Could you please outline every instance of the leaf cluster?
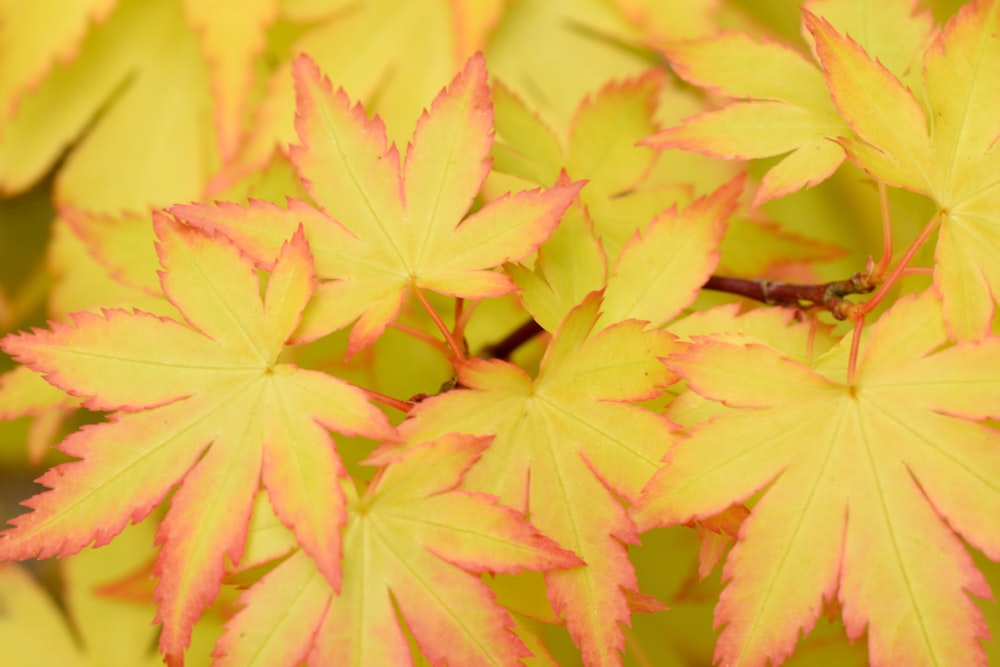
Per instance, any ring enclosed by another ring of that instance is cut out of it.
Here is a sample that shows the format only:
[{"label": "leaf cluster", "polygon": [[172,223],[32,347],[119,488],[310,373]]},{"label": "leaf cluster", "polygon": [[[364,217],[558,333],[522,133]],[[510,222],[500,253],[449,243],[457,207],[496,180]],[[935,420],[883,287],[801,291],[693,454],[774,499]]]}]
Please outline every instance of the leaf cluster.
[{"label": "leaf cluster", "polygon": [[[911,1],[808,0],[800,12],[771,16],[756,2],[378,0],[357,4],[323,0],[89,0],[70,7],[39,0],[49,11],[0,2],[0,188],[10,195],[4,215],[44,230],[0,291],[0,346],[10,359],[0,380],[0,423],[25,467],[44,465],[40,487],[0,536],[0,561],[65,558],[49,583],[61,587],[62,617],[23,566],[0,567],[0,634],[29,663],[266,665],[769,664],[985,665],[1000,659],[989,637],[1000,625],[990,586],[1000,579],[1000,343],[994,308],[1000,299],[999,117],[1000,0],[977,0],[934,16]],[[28,643],[25,629],[42,628],[52,642]],[[120,628],[118,639],[102,633],[97,617]]]}]

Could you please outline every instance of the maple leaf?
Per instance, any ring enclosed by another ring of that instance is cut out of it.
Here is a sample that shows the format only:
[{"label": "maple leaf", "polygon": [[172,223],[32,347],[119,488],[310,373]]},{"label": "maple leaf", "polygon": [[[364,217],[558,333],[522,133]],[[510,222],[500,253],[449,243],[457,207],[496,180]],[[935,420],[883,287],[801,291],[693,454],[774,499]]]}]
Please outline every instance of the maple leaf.
[{"label": "maple leaf", "polygon": [[386,147],[385,129],[379,118],[369,121],[360,105],[352,106],[343,90],[335,92],[310,58],[301,55],[294,67],[298,104],[297,127],[302,144],[292,148],[292,159],[318,209],[291,199],[287,210],[253,200],[247,208],[232,204],[173,206],[169,212],[196,226],[224,232],[264,266],[274,261],[278,247],[302,223],[316,259],[316,274],[331,281],[317,285],[315,299],[306,311],[296,340],[310,340],[359,320],[350,333],[349,355],[374,341],[395,317],[407,288],[424,288],[472,300],[503,295],[515,289],[512,281],[492,268],[532,253],[549,235],[583,184],[579,183],[503,196],[463,219],[489,170],[488,157],[492,142],[492,117],[484,58],[478,54],[439,96],[418,122],[412,142],[407,148],[402,171],[396,146]]},{"label": "maple leaf", "polygon": [[433,665],[517,665],[530,654],[512,632],[513,621],[478,576],[481,572],[506,573],[580,566],[582,561],[537,532],[518,512],[498,504],[491,496],[456,490],[464,475],[489,446],[489,439],[450,435],[410,450],[407,455],[385,469],[360,497],[347,483],[349,519],[344,534],[343,585],[336,595],[311,560],[300,551],[277,566],[240,599],[245,608],[231,620],[217,646],[218,665],[296,665],[307,659],[309,664],[412,665],[408,641],[397,621],[397,608],[421,651]]},{"label": "maple leaf", "polygon": [[4,338],[3,349],[65,391],[85,398],[86,408],[117,411],[107,423],[86,427],[68,437],[59,448],[80,460],[55,467],[38,480],[51,489],[25,502],[35,511],[16,517],[0,543],[0,559],[70,555],[91,543],[105,544],[129,522],[145,516],[181,480],[158,536],[163,546],[157,561],[159,619],[164,625],[159,644],[171,663],[179,662],[195,619],[218,592],[226,557],[235,564],[241,556],[252,501],[262,479],[279,515],[333,586],[340,582],[340,527],[346,518],[337,478],[344,474],[326,429],[386,439],[394,434],[384,415],[370,404],[360,390],[330,376],[277,362],[285,341],[297,325],[312,290],[312,260],[301,230],[286,244],[272,270],[262,302],[254,264],[223,237],[211,238],[159,214],[155,218],[164,293],[191,326],[139,311],[110,310],[76,313],[71,324],[52,324],[52,332],[37,330]]},{"label": "maple leaf", "polygon": [[182,5],[190,25],[198,32],[204,56],[210,67],[215,108],[215,126],[220,155],[225,163],[235,158],[243,132],[243,117],[247,103],[248,91],[253,81],[254,60],[262,55],[265,41],[265,30],[276,20],[278,0],[182,0]]},{"label": "maple leaf", "polygon": [[[791,48],[772,41],[759,42],[744,33],[727,32],[696,40],[670,42],[660,47],[679,77],[730,99],[721,109],[700,113],[647,139],[644,144],[662,149],[677,148],[725,158],[750,159],[789,154],[765,174],[751,206],[813,186],[829,177],[842,163],[845,151],[833,140],[851,134],[849,125],[838,115],[818,67]],[[872,35],[893,34],[892,40],[869,39],[894,66],[905,68],[932,31],[928,15],[914,15],[911,0],[895,0],[858,8],[858,2],[806,2],[816,12],[834,14],[840,26],[857,34]]]},{"label": "maple leaf", "polygon": [[[638,79],[609,84],[580,103],[570,128],[565,151],[552,131],[522,101],[500,84],[493,87],[499,139],[494,148],[495,170],[547,186],[566,176],[588,181],[580,196],[603,250],[614,264],[627,244],[635,261],[637,245],[646,245],[648,257],[660,251],[691,262],[698,256],[715,252],[717,241],[703,252],[680,253],[670,246],[671,237],[682,232],[663,219],[678,215],[673,208],[692,203],[694,191],[704,186],[678,182],[677,168],[686,169],[684,180],[697,180],[687,167],[671,162],[664,151],[655,152],[636,145],[659,128],[655,115],[658,97],[666,91],[661,73],[651,72]],[[805,241],[758,220],[732,219],[726,239],[729,273],[756,275],[777,258],[830,259],[839,249]],[[529,299],[539,301],[538,291],[528,294],[533,284],[543,289],[542,299],[552,301],[543,293],[557,286],[545,284],[545,270],[552,271],[552,258],[580,274],[588,263],[578,261],[579,256],[593,260],[593,243],[589,233],[570,236],[574,254],[565,255],[566,239],[539,253],[553,257],[535,263],[536,280],[519,269],[513,277]],[[579,277],[582,285],[564,293],[579,292],[578,298],[565,301],[571,308],[590,290],[598,273],[592,271]],[[714,224],[686,230],[693,233],[721,230]],[[637,244],[636,231],[647,232],[653,237]],[[631,314],[635,318],[662,321],[658,316]],[[693,226],[696,206],[692,206],[687,223]],[[652,289],[647,296],[654,300],[661,296]],[[671,298],[682,297],[683,291],[671,292]],[[675,272],[656,266],[666,276]],[[671,304],[663,303],[663,311],[672,311]]]},{"label": "maple leaf", "polygon": [[989,587],[954,531],[993,560],[1000,559],[1000,536],[994,528],[1000,507],[1000,432],[977,421],[1000,416],[1000,336],[936,351],[947,342],[938,299],[929,292],[901,300],[873,326],[859,358],[853,384],[846,379],[851,340],[844,341],[810,368],[761,343],[742,346],[707,338],[666,362],[697,393],[730,408],[689,431],[669,452],[666,466],[653,479],[632,511],[640,530],[712,516],[764,489],[727,561],[723,577],[729,581],[716,610],[716,623],[724,625],[715,654],[718,662],[735,665],[779,664],[792,653],[800,631],[811,630],[825,601],[839,601],[849,637],[856,640],[867,629],[872,665],[986,665],[980,640],[988,635],[981,615],[966,593],[989,598]]},{"label": "maple leaf", "polygon": [[502,24],[491,36],[487,50],[493,75],[513,86],[516,93],[546,112],[546,119],[559,128],[568,127],[579,100],[613,80],[639,76],[650,69],[650,60],[640,51],[629,44],[635,32],[624,13],[610,2],[581,2],[577,0],[551,0],[543,3],[509,3]]},{"label": "maple leaf", "polygon": [[[564,148],[554,133],[512,92],[500,84],[494,87],[499,139],[494,149],[496,171],[512,174],[544,186],[558,182],[566,173],[570,178],[588,181],[580,197],[594,223],[595,230],[612,260],[635,231],[668,206],[671,200],[666,198],[672,191],[664,191],[665,182],[648,178],[661,153],[635,144],[657,130],[653,115],[663,82],[662,72],[652,70],[637,78],[605,85],[598,92],[583,99],[576,110],[568,130]],[[671,185],[676,181],[676,174],[670,174]]]},{"label": "maple leaf", "polygon": [[[156,239],[148,211],[119,211],[113,214],[100,213],[63,205],[59,207],[60,219],[57,234],[62,234],[61,223],[65,221],[72,229],[72,240],[85,246],[86,253],[63,250],[53,252],[53,271],[60,274],[61,282],[83,286],[75,290],[83,296],[70,304],[60,303],[53,313],[55,320],[72,311],[88,309],[94,306],[113,306],[126,305],[175,318],[177,313],[162,296],[158,271],[160,266],[155,247]],[[252,196],[262,199],[283,201],[289,192],[305,192],[286,159],[277,156],[268,166],[231,185],[229,192],[234,196]],[[57,243],[66,246],[61,237]]]},{"label": "maple leaf", "polygon": [[822,181],[835,171],[844,159],[844,151],[827,137],[843,136],[849,130],[832,105],[818,68],[793,50],[773,42],[759,43],[743,33],[723,33],[717,36],[667,45],[661,49],[679,76],[690,82],[735,99],[719,110],[708,111],[686,119],[682,125],[665,129],[645,140],[644,144],[661,149],[676,148],[704,153],[718,157],[749,159],[792,153],[765,174],[753,202],[754,206]]},{"label": "maple leaf", "polygon": [[[153,546],[156,522],[151,518],[127,529],[111,544],[99,549],[84,551],[52,564],[58,573],[58,591],[53,591],[48,574],[35,568],[12,565],[0,565],[0,592],[4,613],[0,618],[0,641],[4,644],[4,667],[38,667],[42,665],[64,667],[156,667],[163,664],[162,656],[154,649],[157,632],[150,624],[152,587],[146,565],[154,555]],[[212,644],[223,629],[221,614],[209,614],[194,629],[192,644],[197,653],[188,663],[194,667],[208,667]]]},{"label": "maple leaf", "polygon": [[[652,71],[635,80],[609,83],[581,102],[570,126],[565,150],[553,132],[520,99],[502,85],[493,86],[499,139],[494,148],[495,170],[547,186],[566,176],[588,181],[580,196],[602,248],[613,265],[626,246],[630,246],[631,262],[637,258],[638,244],[647,247],[647,258],[662,250],[690,262],[711,252],[714,267],[717,240],[702,252],[680,253],[670,246],[672,235],[683,230],[669,228],[685,223],[664,220],[677,216],[676,208],[693,203],[695,190],[708,189],[691,171],[691,165],[677,165],[665,151],[652,151],[639,144],[660,129],[656,111],[668,89],[660,72]],[[787,262],[790,257],[815,260],[835,257],[840,249],[799,238],[761,220],[731,219],[726,237],[726,270],[737,275],[765,275],[759,272],[777,259]],[[555,285],[546,285],[545,271],[553,271],[551,258],[581,274],[588,263],[576,259],[581,256],[593,264],[594,251],[590,233],[572,235],[573,255],[565,255],[566,239],[543,253],[552,257],[535,263],[536,277],[515,268],[514,279],[536,306],[551,299],[549,291],[559,300]],[[593,270],[578,280],[584,285],[562,293],[582,292],[576,299],[562,299],[571,308],[600,279]],[[721,232],[718,221],[703,228],[693,226],[696,206],[688,214],[688,233]],[[628,316],[660,322],[658,314],[634,314]],[[683,298],[683,291],[666,286],[671,299]],[[664,277],[675,274],[661,265],[652,268]],[[713,167],[712,184],[725,171]],[[652,288],[646,296],[653,301],[662,296]],[[651,238],[637,242],[635,235],[645,236],[648,227]],[[672,304],[663,302],[663,312],[672,312]],[[678,182],[678,169],[684,169],[684,182]],[[694,241],[688,236],[681,243]]]},{"label": "maple leaf", "polygon": [[[494,494],[504,503],[528,514],[537,528],[588,563],[586,568],[546,573],[547,594],[554,610],[566,618],[570,633],[580,647],[587,664],[619,664],[624,641],[620,624],[629,622],[629,594],[638,601],[636,576],[622,543],[637,541],[634,526],[614,494],[633,500],[656,470],[670,438],[670,425],[659,416],[627,402],[651,397],[672,378],[659,359],[672,350],[672,336],[662,331],[644,331],[644,322],[624,321],[595,333],[594,327],[599,315],[600,296],[595,292],[567,316],[552,339],[535,380],[518,367],[505,362],[472,359],[458,368],[459,381],[466,389],[447,392],[420,403],[400,428],[406,442],[416,443],[452,432],[495,436],[491,446],[465,477],[462,488]],[[369,459],[372,463],[392,460],[398,449],[383,447]]]},{"label": "maple leaf", "polygon": [[[37,15],[69,21],[88,7],[94,17],[107,17],[84,36],[74,29],[78,37],[66,47],[73,56],[68,62],[55,64],[32,90],[21,95],[14,113],[4,118],[0,135],[0,190],[21,191],[43,176],[63,154],[67,153],[54,182],[58,201],[100,211],[137,210],[198,197],[218,161],[211,121],[205,110],[213,108],[206,64],[200,54],[195,34],[186,23],[177,0],[119,0],[113,7],[107,2],[74,3],[73,10],[60,9]],[[0,60],[19,60],[21,53],[2,52]],[[40,12],[44,9],[32,4],[27,12]],[[38,35],[25,26],[25,36]]]},{"label": "maple leaf", "polygon": [[149,624],[148,609],[133,603],[110,599],[98,592],[99,588],[124,576],[152,555],[154,521],[146,521],[125,531],[115,543],[103,549],[84,552],[58,562],[61,587],[58,605],[52,598],[52,592],[45,589],[26,568],[16,565],[0,565],[0,595],[5,613],[0,618],[0,638],[5,648],[4,664],[9,667],[31,667],[41,665],[57,665],[61,667],[82,667],[98,665],[113,667],[155,667],[162,664],[160,657],[152,648],[156,632]]},{"label": "maple leaf", "polygon": [[[162,298],[157,270],[160,266],[155,247],[155,234],[151,224],[149,212],[124,212],[114,215],[96,214],[63,206],[60,211],[61,219],[72,228],[74,234],[84,245],[91,258],[91,263],[96,262],[108,278],[124,287],[130,287],[149,296]],[[94,304],[104,306],[116,306],[119,302],[106,290],[95,290],[90,304],[80,304],[78,310]],[[140,295],[136,294],[129,305],[138,305],[135,301]],[[142,310],[149,310],[143,303]],[[67,270],[72,271],[71,263]]]},{"label": "maple leaf", "polygon": [[526,308],[543,328],[551,332],[582,299],[581,290],[605,288],[601,325],[629,319],[644,320],[656,327],[671,319],[692,302],[718,262],[717,248],[726,228],[726,218],[732,213],[743,184],[742,176],[679,211],[675,205],[656,216],[642,233],[636,232],[621,250],[606,281],[603,248],[594,235],[584,210],[567,216],[553,235],[540,249],[533,271],[517,264],[509,266],[507,271],[522,289],[520,296]]},{"label": "maple leaf", "polygon": [[[909,86],[914,87],[920,79],[921,60],[924,52],[937,33],[932,12],[922,9],[919,0],[887,0],[877,5],[867,5],[849,0],[806,0],[802,5],[807,11],[826,20],[841,33],[850,34],[857,43]],[[809,43],[815,57],[815,44],[803,21],[802,35]]]},{"label": "maple leaf", "polygon": [[[177,317],[177,312],[158,289],[153,293],[151,285],[157,274],[147,266],[143,281],[131,281],[134,275],[126,275],[133,264],[140,266],[149,255],[158,266],[153,245],[153,234],[147,213],[142,220],[130,217],[131,226],[113,225],[114,231],[146,230],[140,238],[131,233],[123,236],[113,233],[107,234],[109,245],[122,254],[114,259],[129,258],[124,272],[113,262],[96,262],[85,244],[75,233],[83,225],[68,225],[70,216],[61,216],[53,222],[47,262],[54,281],[48,297],[48,312],[51,319],[59,320],[76,311],[92,308],[97,304],[104,306],[129,306],[156,314]],[[58,444],[62,424],[78,407],[81,400],[45,382],[40,376],[24,366],[19,366],[0,376],[0,418],[13,419],[28,415],[32,416],[28,441],[29,460],[39,462],[50,448]],[[147,287],[148,291],[129,286],[129,282]]]},{"label": "maple leaf", "polygon": [[710,34],[717,30],[716,16],[722,3],[717,0],[616,0],[615,3],[636,27],[647,37],[653,37],[659,41],[682,39],[689,39]]},{"label": "maple leaf", "polygon": [[856,134],[840,141],[854,160],[879,180],[926,194],[938,204],[941,223],[933,277],[944,298],[944,316],[953,335],[964,340],[988,334],[994,302],[1000,299],[1000,208],[998,204],[1000,157],[996,139],[1000,129],[1000,119],[991,111],[1000,92],[1000,83],[992,73],[1000,69],[1000,2],[980,1],[965,5],[926,50],[923,63],[923,95],[927,108],[889,71],[872,59],[852,40],[837,33],[827,22],[808,13],[805,17],[838,109]]},{"label": "maple leaf", "polygon": [[[354,99],[363,103],[370,115],[378,115],[385,124],[389,138],[401,144],[427,103],[454,72],[472,55],[485,47],[487,38],[502,14],[504,0],[427,0],[418,4],[389,0],[369,0],[362,3],[304,3],[282,2],[280,9],[283,18],[307,27],[289,49],[291,54],[306,53]],[[295,96],[292,86],[292,63],[285,62],[273,72],[237,168],[250,169],[268,160],[276,147],[282,150],[295,140]]]},{"label": "maple leaf", "polygon": [[57,61],[66,61],[72,58],[91,23],[101,23],[115,7],[117,0],[92,0],[67,4],[59,0],[44,0],[40,3],[5,2],[0,5],[0,52],[6,57],[0,57],[0,116],[5,116],[15,108],[21,95],[38,83]]},{"label": "maple leaf", "polygon": [[566,213],[549,239],[540,246],[531,269],[521,264],[509,264],[504,268],[520,289],[518,297],[524,307],[544,330],[554,332],[567,314],[591,292],[604,288],[606,284],[606,260],[602,245],[594,234],[593,224],[584,206],[576,202]]},{"label": "maple leaf", "polygon": [[642,233],[636,232],[622,250],[608,278],[602,323],[606,324],[631,318],[644,320],[658,326],[675,317],[696,298],[702,286],[716,267],[719,259],[718,248],[726,229],[726,220],[735,209],[744,181],[742,174],[708,196],[700,198],[681,210],[674,206],[655,217]]}]

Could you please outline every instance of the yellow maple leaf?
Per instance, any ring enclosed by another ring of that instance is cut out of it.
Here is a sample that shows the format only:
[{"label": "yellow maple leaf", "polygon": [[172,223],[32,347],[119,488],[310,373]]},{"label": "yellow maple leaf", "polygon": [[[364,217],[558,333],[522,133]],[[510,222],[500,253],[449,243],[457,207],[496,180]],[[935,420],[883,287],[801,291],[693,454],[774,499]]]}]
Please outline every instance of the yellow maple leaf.
[{"label": "yellow maple leaf", "polygon": [[512,632],[513,620],[494,600],[492,592],[476,575],[483,572],[507,573],[579,566],[582,561],[538,533],[518,512],[498,504],[494,498],[457,489],[462,478],[489,445],[489,438],[449,435],[410,450],[407,455],[382,471],[361,496],[347,484],[349,518],[344,533],[344,575],[342,589],[336,594],[304,553],[294,553],[248,591],[241,602],[246,606],[231,622],[216,648],[220,666],[249,667],[253,665],[298,664],[308,658],[310,664],[410,665],[410,647],[397,618],[399,613],[423,654],[434,664],[475,665],[518,665],[531,654]]},{"label": "yellow maple leaf", "polygon": [[82,460],[56,466],[38,480],[49,489],[26,502],[34,511],[15,517],[0,541],[0,558],[8,559],[70,555],[92,543],[105,544],[130,521],[146,516],[182,480],[157,537],[162,546],[157,563],[161,649],[175,665],[188,643],[193,623],[218,592],[226,560],[240,561],[253,498],[263,481],[277,513],[334,588],[340,581],[340,527],[346,519],[344,500],[336,479],[345,474],[327,429],[388,439],[394,434],[383,413],[368,403],[362,391],[336,378],[278,361],[285,342],[297,325],[313,287],[312,258],[301,230],[283,247],[269,277],[263,300],[253,263],[223,237],[210,238],[163,215],[156,216],[164,293],[191,326],[140,311],[109,310],[73,314],[71,324],[52,324],[52,330],[10,335],[1,342],[4,350],[66,392],[85,398],[86,408],[116,411],[107,422],[81,429],[62,442],[61,450]]},{"label": "yellow maple leaf", "polygon": [[938,204],[941,227],[937,246],[934,279],[943,296],[945,317],[951,333],[959,339],[975,338],[989,333],[994,303],[1000,299],[1000,202],[997,174],[1000,169],[1000,153],[996,140],[1000,127],[994,104],[1000,93],[1000,23],[1000,1],[979,1],[964,6],[926,50],[923,65],[923,95],[928,109],[891,72],[867,54],[859,45],[816,16],[805,14],[838,109],[854,132],[841,142],[853,159],[880,181],[926,194]]},{"label": "yellow maple leaf", "polygon": [[755,666],[780,663],[792,654],[800,634],[813,628],[825,601],[839,601],[849,637],[856,640],[867,629],[870,654],[874,665],[985,665],[983,619],[967,593],[988,598],[989,588],[958,536],[994,559],[1000,558],[1000,534],[995,529],[1000,503],[1000,432],[977,421],[1000,415],[1000,337],[938,350],[946,343],[940,304],[931,292],[901,300],[875,324],[859,358],[854,383],[845,379],[851,341],[844,342],[809,367],[761,344],[736,345],[706,337],[667,363],[697,394],[730,407],[695,428],[669,452],[666,465],[645,490],[632,515],[641,530],[713,516],[763,490],[727,561],[723,577],[729,581],[716,610],[716,622],[723,626],[715,658],[725,664]]},{"label": "yellow maple leaf", "polygon": [[[588,665],[619,664],[625,639],[620,624],[629,622],[632,603],[656,609],[637,592],[638,584],[624,545],[635,540],[634,528],[616,495],[632,500],[655,471],[670,437],[670,425],[659,416],[628,402],[653,397],[657,387],[672,380],[659,358],[670,353],[673,337],[662,331],[644,330],[644,322],[631,320],[596,330],[601,298],[595,292],[569,313],[556,332],[534,381],[521,369],[507,362],[470,359],[458,369],[462,390],[449,391],[420,403],[400,428],[408,444],[455,432],[494,436],[492,445],[465,477],[463,489],[489,493],[530,516],[533,525],[584,560],[588,567],[545,573],[546,590],[554,611],[563,616]],[[388,445],[371,457],[372,462],[392,460],[400,451]]]},{"label": "yellow maple leaf", "polygon": [[[682,78],[727,98],[723,107],[690,117],[680,126],[668,128],[649,138],[645,143],[662,149],[679,148],[727,158],[749,159],[788,154],[765,174],[752,203],[756,206],[827,179],[844,160],[844,150],[833,140],[851,133],[850,125],[839,116],[817,65],[789,46],[770,41],[759,41],[744,33],[724,32],[717,35],[693,40],[673,40],[662,45],[661,50]],[[865,35],[884,60],[904,71],[932,30],[927,15],[915,15],[909,0],[896,0],[866,5],[836,1],[805,3],[817,13],[830,16],[842,30]],[[891,33],[892,39],[878,38]]]},{"label": "yellow maple leaf", "polygon": [[303,56],[295,63],[300,144],[292,148],[292,159],[317,207],[291,199],[287,209],[253,200],[247,208],[233,204],[174,206],[169,210],[187,223],[227,234],[264,266],[272,264],[284,240],[302,223],[316,259],[316,275],[329,281],[318,284],[315,298],[306,311],[296,340],[311,340],[357,321],[350,334],[349,355],[372,343],[395,317],[408,290],[424,288],[473,300],[510,293],[516,287],[507,276],[494,270],[499,264],[528,256],[547,238],[583,183],[563,184],[544,190],[523,191],[500,198],[465,217],[489,170],[492,117],[484,58],[477,54],[420,118],[402,165],[396,145],[388,145],[384,125],[377,117],[369,122],[361,105],[352,105],[344,90],[335,91],[310,58]]}]

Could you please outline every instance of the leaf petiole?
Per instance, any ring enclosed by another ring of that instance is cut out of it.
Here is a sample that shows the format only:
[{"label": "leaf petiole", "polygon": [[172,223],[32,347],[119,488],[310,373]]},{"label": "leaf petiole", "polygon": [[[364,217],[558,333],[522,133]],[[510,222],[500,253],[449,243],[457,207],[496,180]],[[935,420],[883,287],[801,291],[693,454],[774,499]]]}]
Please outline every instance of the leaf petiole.
[{"label": "leaf petiole", "polygon": [[406,414],[412,409],[413,404],[381,393],[370,389],[362,389],[369,399],[400,411]]},{"label": "leaf petiole", "polygon": [[864,316],[873,311],[892,288],[897,280],[903,275],[916,252],[930,236],[940,223],[940,213],[936,213],[924,227],[908,248],[900,260],[879,287],[871,299],[859,306]]},{"label": "leaf petiole", "polygon": [[438,329],[442,334],[447,344],[451,351],[454,362],[460,362],[464,360],[466,356],[461,345],[426,298],[421,289],[415,285],[410,284],[416,297],[433,321]]},{"label": "leaf petiole", "polygon": [[449,352],[447,345],[428,333],[401,323],[394,321],[386,325],[427,344],[439,351],[443,356],[448,356]]},{"label": "leaf petiole", "polygon": [[888,199],[887,188],[884,182],[877,180],[881,216],[883,229],[883,252],[878,264],[868,273],[879,278],[884,275],[890,264],[893,252],[891,218]]}]

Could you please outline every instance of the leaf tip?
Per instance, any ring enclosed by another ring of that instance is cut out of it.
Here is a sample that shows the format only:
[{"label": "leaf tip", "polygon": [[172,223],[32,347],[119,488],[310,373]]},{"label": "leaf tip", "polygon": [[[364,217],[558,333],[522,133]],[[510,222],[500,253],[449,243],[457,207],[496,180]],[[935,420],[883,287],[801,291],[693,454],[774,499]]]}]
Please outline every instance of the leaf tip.
[{"label": "leaf tip", "polygon": [[312,79],[316,81],[320,81],[324,78],[319,67],[310,55],[304,52],[298,54],[293,61],[292,66],[292,72],[296,87],[306,79]]}]

